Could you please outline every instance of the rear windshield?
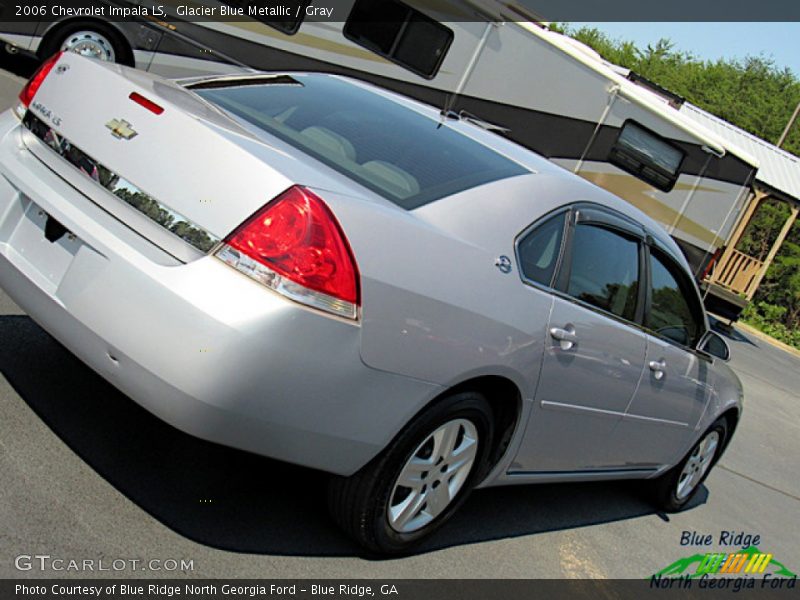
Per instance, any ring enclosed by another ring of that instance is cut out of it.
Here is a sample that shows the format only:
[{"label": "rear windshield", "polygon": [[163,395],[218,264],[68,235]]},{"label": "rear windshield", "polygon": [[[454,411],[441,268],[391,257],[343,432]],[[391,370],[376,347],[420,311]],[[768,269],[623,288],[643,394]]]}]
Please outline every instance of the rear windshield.
[{"label": "rear windshield", "polygon": [[276,78],[274,83],[228,87],[198,87],[194,91],[209,101],[265,130],[400,206],[409,210],[472,187],[528,172],[525,168],[446,125],[345,80],[323,75],[302,75],[295,78]]}]

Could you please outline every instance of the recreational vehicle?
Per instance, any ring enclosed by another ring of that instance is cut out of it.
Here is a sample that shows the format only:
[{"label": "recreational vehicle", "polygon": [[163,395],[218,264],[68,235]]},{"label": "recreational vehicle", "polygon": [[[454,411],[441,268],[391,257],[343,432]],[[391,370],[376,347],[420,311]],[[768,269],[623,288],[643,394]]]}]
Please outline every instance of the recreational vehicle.
[{"label": "recreational vehicle", "polygon": [[[353,76],[442,108],[442,119],[471,119],[535,151],[632,203],[662,224],[682,248],[700,281],[725,245],[749,199],[758,161],[678,111],[683,99],[604,59],[588,47],[549,29],[519,5],[489,0],[339,0],[331,20],[305,16],[301,9],[294,18],[265,17],[186,21],[177,17],[178,6],[247,8],[254,1],[170,0],[155,4],[141,1],[126,4],[165,8],[166,15],[121,23],[87,19],[42,20],[3,38],[41,57],[62,47],[155,70],[183,68],[178,74],[246,67],[267,70],[323,71]],[[733,298],[716,298],[715,308],[734,318],[741,309]]]}]

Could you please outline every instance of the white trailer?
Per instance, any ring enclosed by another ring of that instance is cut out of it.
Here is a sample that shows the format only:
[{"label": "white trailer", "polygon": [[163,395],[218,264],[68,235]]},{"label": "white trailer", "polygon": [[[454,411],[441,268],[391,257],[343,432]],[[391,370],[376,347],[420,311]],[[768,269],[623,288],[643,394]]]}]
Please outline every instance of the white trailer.
[{"label": "white trailer", "polygon": [[[172,75],[209,70],[207,60],[224,58],[229,62],[267,70],[303,70],[333,72],[360,78],[442,108],[445,115],[476,118],[503,128],[503,134],[632,203],[660,222],[682,247],[700,280],[711,259],[725,244],[748,201],[758,161],[679,111],[682,100],[627,70],[607,62],[587,46],[551,30],[515,4],[490,0],[337,0],[336,10],[342,21],[303,19],[273,20],[269,17],[236,21],[181,22],[170,17],[161,27],[148,20],[149,31],[158,34],[145,45],[132,39],[130,24],[103,23],[127,39],[137,66],[169,68]],[[140,7],[164,5],[171,17],[177,17],[179,7],[261,6],[254,0],[167,0],[156,3],[139,0],[129,3]],[[41,24],[27,49],[57,48],[63,24]]]}]

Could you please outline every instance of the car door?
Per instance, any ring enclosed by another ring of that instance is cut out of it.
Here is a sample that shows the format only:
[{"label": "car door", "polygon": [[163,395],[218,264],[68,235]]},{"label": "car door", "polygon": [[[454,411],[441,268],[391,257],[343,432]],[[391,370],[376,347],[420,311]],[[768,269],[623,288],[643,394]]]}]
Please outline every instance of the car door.
[{"label": "car door", "polygon": [[713,382],[709,359],[694,350],[705,329],[705,321],[697,292],[687,273],[667,252],[655,246],[648,246],[649,275],[644,323],[648,342],[646,362],[648,366],[636,395],[616,434],[626,442],[631,457],[642,463],[655,465],[672,464],[685,453],[692,438],[693,430],[703,413],[709,400]]},{"label": "car door", "polygon": [[644,333],[634,324],[643,309],[641,286],[643,252],[642,230],[635,224],[620,217],[595,208],[580,207],[572,211],[563,258],[553,291],[554,299],[535,404],[514,468],[517,472],[540,473],[587,471],[618,467],[622,449],[612,434],[629,405],[644,369],[646,343]]}]

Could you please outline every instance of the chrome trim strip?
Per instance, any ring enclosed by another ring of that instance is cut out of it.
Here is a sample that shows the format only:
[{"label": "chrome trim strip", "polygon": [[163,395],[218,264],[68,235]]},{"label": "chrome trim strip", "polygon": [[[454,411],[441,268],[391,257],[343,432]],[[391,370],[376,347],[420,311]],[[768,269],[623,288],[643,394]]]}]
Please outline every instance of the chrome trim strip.
[{"label": "chrome trim strip", "polygon": [[542,400],[540,404],[543,409],[557,410],[567,412],[586,412],[601,416],[605,416],[621,418],[624,420],[631,420],[646,421],[661,424],[684,428],[689,427],[688,423],[637,415],[633,414],[590,407]]},{"label": "chrome trim strip", "polygon": [[568,412],[588,412],[600,416],[606,416],[618,418],[625,416],[625,413],[591,407],[569,404],[543,400],[539,403],[543,409],[558,410]]},{"label": "chrome trim strip", "polygon": [[627,413],[628,414],[623,415],[623,420],[634,420],[651,422],[653,423],[683,428],[688,428],[691,426],[687,423],[670,420]]},{"label": "chrome trim strip", "polygon": [[222,240],[157,200],[151,195],[129,181],[107,168],[74,145],[66,138],[57,133],[29,110],[23,118],[23,125],[36,137],[80,172],[96,183],[98,187],[112,194],[172,234],[206,255]]}]

